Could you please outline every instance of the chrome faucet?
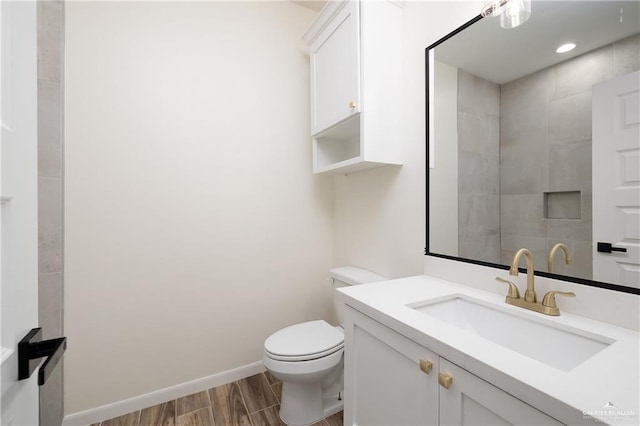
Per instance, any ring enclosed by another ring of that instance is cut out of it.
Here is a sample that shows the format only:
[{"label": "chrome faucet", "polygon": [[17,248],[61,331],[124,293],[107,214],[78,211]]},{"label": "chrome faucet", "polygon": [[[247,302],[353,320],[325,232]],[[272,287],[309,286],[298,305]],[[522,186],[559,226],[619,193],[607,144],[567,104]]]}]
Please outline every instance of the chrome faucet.
[{"label": "chrome faucet", "polygon": [[558,243],[554,245],[549,254],[548,261],[548,272],[553,272],[553,260],[558,249],[560,249],[563,253],[564,261],[566,265],[571,264],[572,260],[570,257],[568,247],[562,243]]},{"label": "chrome faucet", "polygon": [[523,298],[520,297],[516,284],[496,276],[497,281],[509,284],[509,292],[505,299],[505,303],[548,315],[557,316],[561,314],[555,300],[555,294],[571,297],[575,297],[575,293],[571,292],[550,291],[545,294],[541,303],[537,301],[534,285],[534,273],[533,258],[529,250],[522,248],[514,254],[509,274],[513,276],[518,276],[518,262],[521,256],[525,256],[527,268],[527,289]]}]

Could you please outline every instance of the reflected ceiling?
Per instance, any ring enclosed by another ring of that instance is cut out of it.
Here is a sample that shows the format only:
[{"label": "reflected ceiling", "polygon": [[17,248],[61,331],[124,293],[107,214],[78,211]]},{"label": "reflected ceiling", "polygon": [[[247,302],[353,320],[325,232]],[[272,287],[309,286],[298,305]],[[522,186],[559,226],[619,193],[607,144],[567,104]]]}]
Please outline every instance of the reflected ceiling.
[{"label": "reflected ceiling", "polygon": [[[463,37],[454,37],[438,47],[436,60],[464,69],[471,73],[497,83],[502,84],[637,33],[640,26],[640,1],[616,1],[604,2],[582,1],[577,9],[575,1],[533,1],[531,18],[520,27],[507,30],[499,28],[499,18],[486,18],[466,29]],[[576,49],[564,54],[555,53],[558,46],[571,41],[577,45]],[[484,45],[487,40],[492,40],[492,49],[487,49]],[[505,36],[497,39],[494,35],[499,29]],[[518,49],[524,45],[528,46],[527,49]]]}]

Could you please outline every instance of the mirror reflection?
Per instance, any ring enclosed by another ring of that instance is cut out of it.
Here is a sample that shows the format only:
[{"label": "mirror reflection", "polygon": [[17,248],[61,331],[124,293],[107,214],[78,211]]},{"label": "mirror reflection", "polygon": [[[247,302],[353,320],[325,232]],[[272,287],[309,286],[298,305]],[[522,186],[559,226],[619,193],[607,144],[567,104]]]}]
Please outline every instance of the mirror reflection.
[{"label": "mirror reflection", "polygon": [[[430,149],[429,189],[429,253],[508,266],[518,248],[526,247],[533,253],[535,269],[571,277],[640,288],[640,206],[640,155],[638,95],[640,60],[640,3],[636,1],[533,1],[529,20],[519,27],[506,30],[500,27],[498,18],[483,18],[429,50],[430,119],[428,124]],[[615,121],[627,130],[626,141],[613,142],[619,132],[611,126]],[[626,251],[597,252],[598,241]],[[608,133],[599,128],[614,129]],[[619,101],[620,108],[611,106]]]}]

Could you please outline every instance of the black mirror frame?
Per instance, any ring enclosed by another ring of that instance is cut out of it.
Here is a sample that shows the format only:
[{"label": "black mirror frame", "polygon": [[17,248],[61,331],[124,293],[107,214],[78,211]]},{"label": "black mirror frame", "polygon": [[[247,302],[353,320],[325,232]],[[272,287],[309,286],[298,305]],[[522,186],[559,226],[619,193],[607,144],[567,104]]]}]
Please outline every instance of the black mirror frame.
[{"label": "black mirror frame", "polygon": [[[426,48],[425,49],[425,89],[426,97],[425,101],[426,105],[425,112],[426,132],[425,137],[426,141],[425,172],[426,207],[425,212],[426,219],[425,236],[425,255],[435,257],[506,270],[510,268],[509,266],[453,256],[435,253],[429,251],[429,224],[430,220],[429,209],[429,127],[429,76],[429,51],[450,38],[461,32],[470,26],[484,18],[481,14],[472,19]],[[540,271],[534,271],[534,275],[559,280],[566,281],[588,286],[595,287],[626,293],[640,295],[640,288],[629,287],[617,284],[608,283],[581,278],[562,275]],[[519,268],[521,272],[526,272],[524,268]]]}]

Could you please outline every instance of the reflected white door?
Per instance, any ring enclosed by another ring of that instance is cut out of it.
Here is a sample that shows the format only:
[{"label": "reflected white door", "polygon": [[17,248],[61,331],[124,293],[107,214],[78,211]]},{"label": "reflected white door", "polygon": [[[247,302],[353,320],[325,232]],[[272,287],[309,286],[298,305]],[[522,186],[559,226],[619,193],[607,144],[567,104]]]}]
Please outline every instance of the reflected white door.
[{"label": "reflected white door", "polygon": [[0,280],[0,341],[2,360],[0,377],[1,387],[1,416],[0,423],[4,426],[39,425],[39,399],[36,373],[30,379],[18,381],[17,344],[27,332],[38,324],[37,301],[37,244],[37,83],[36,2],[0,1],[0,101],[1,132],[0,137],[0,193],[2,197],[0,217]]},{"label": "reflected white door", "polygon": [[[640,288],[640,72],[636,72],[594,85],[592,97],[593,169],[593,276],[594,280]],[[606,246],[598,250],[598,245],[611,245],[611,252],[606,252]]]}]

